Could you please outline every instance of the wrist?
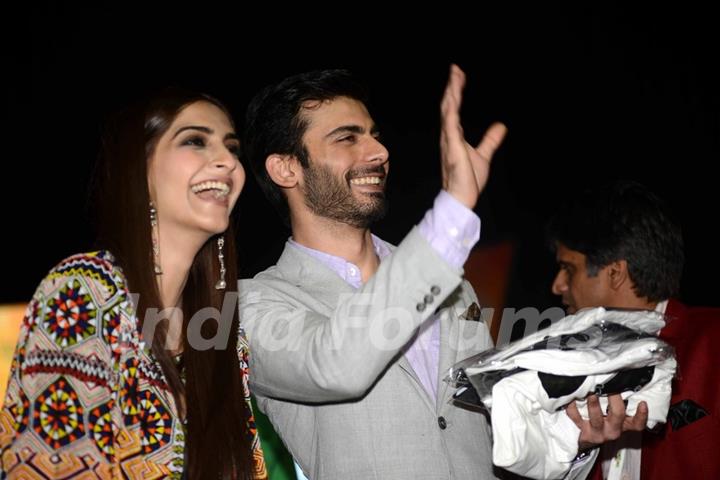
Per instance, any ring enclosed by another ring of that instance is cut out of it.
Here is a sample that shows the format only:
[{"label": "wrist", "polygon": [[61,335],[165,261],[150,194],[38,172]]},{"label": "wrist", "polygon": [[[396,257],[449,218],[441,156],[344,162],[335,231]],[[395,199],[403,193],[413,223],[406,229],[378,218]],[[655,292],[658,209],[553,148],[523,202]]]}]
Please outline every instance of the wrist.
[{"label": "wrist", "polygon": [[468,209],[473,210],[477,202],[477,195],[473,195],[463,194],[451,188],[445,188],[446,192]]}]

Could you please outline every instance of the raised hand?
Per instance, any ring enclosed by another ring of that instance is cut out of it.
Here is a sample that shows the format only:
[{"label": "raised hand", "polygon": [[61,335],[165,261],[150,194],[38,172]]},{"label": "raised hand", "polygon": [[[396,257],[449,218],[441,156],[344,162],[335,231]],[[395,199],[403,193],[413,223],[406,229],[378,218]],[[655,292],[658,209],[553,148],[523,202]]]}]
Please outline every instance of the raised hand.
[{"label": "raised hand", "polygon": [[493,155],[501,143],[507,131],[506,127],[501,123],[492,124],[477,147],[473,147],[465,140],[463,129],[460,122],[460,110],[465,82],[465,74],[458,66],[453,64],[450,69],[450,73],[446,89],[441,104],[441,136],[440,143],[441,151],[443,188],[455,198],[469,208],[473,209],[488,179],[490,164]]}]

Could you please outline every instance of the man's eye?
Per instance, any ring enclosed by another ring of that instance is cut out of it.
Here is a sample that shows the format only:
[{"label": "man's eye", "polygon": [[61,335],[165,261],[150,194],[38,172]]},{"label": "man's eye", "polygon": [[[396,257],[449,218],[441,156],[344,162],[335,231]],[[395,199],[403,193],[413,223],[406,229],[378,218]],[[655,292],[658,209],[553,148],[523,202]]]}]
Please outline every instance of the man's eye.
[{"label": "man's eye", "polygon": [[354,135],[348,135],[341,137],[337,140],[340,142],[355,142],[356,138],[356,136]]}]

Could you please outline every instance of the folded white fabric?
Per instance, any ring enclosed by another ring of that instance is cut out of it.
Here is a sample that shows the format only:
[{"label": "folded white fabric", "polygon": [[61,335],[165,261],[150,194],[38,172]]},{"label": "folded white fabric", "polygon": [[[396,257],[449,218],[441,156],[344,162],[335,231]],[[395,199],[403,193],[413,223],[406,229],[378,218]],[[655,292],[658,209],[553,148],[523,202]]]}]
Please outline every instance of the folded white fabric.
[{"label": "folded white fabric", "polygon": [[[492,409],[493,459],[494,463],[515,473],[533,478],[562,478],[570,468],[577,453],[579,430],[563,410],[555,411],[576,398],[583,398],[593,391],[596,385],[607,380],[613,374],[589,375],[579,388],[570,394],[557,398],[549,398],[535,370],[526,370],[502,379],[492,389],[493,405]],[[627,399],[627,414],[634,415],[640,401],[647,402],[649,409],[648,427],[652,428],[659,422],[664,422],[668,412],[671,390],[671,382],[676,363],[673,357],[668,359],[655,367],[652,380],[637,392],[623,392],[622,396]],[[582,415],[588,419],[586,401],[582,400],[577,403]],[[607,412],[607,397],[600,397],[601,407]]]},{"label": "folded white fabric", "polygon": [[[609,323],[622,325],[638,332],[655,335],[665,324],[664,315],[654,311],[608,310],[599,307],[591,309],[586,309],[557,321],[547,328],[534,333],[500,348],[490,350],[479,355],[470,358],[466,366],[463,361],[454,367],[463,366],[468,376],[484,371],[497,370],[509,370],[521,365],[516,364],[526,354],[531,353],[530,348],[536,348],[541,344],[545,344],[547,349],[557,350],[564,347],[568,353],[578,349],[588,350],[597,347],[603,338],[602,326]],[[587,330],[591,337],[585,340],[575,337],[567,340],[563,347],[561,337],[574,335]],[[599,367],[588,373],[601,373],[603,367]],[[607,355],[600,354],[600,358],[611,356],[612,352],[608,350]],[[573,376],[576,373],[557,373]],[[544,350],[531,350],[538,353]],[[604,346],[611,349],[611,345]],[[582,367],[577,371],[584,371]]]},{"label": "folded white fabric", "polygon": [[[666,420],[671,392],[671,382],[676,366],[671,347],[654,336],[665,324],[663,316],[657,312],[608,310],[597,308],[566,317],[546,329],[499,349],[478,355],[456,365],[450,375],[457,375],[460,368],[476,389],[483,403],[491,412],[493,436],[493,460],[495,464],[518,474],[533,478],[562,478],[570,468],[577,453],[579,430],[562,408],[576,399],[582,416],[588,417],[584,397],[614,382],[617,389],[618,373],[641,368],[642,380],[637,384],[621,385],[621,389],[632,388],[621,393],[627,404],[627,413],[633,416],[640,401],[648,402],[650,428]],[[607,411],[607,397],[600,397],[601,407]],[[559,387],[553,384],[555,378],[548,379],[546,374],[559,377]]]}]

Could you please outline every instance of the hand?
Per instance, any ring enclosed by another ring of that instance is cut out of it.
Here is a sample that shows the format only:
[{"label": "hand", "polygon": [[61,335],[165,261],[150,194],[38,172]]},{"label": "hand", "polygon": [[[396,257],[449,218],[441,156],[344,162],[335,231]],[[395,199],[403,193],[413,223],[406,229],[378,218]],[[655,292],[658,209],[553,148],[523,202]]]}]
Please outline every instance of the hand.
[{"label": "hand", "polygon": [[473,209],[488,179],[490,163],[494,153],[501,143],[507,131],[506,127],[501,123],[494,123],[487,131],[477,147],[473,147],[465,140],[463,129],[460,123],[460,108],[462,101],[462,93],[465,83],[465,73],[454,63],[451,67],[447,86],[441,104],[441,152],[443,188],[455,198],[469,208]]},{"label": "hand", "polygon": [[626,416],[624,401],[619,393],[608,397],[608,411],[607,416],[603,415],[597,395],[591,395],[587,398],[588,420],[583,419],[579,412],[575,402],[571,402],[566,409],[567,414],[581,430],[579,440],[579,450],[593,448],[605,442],[617,439],[623,431],[642,431],[647,426],[648,410],[647,402],[639,402],[635,416]]}]

